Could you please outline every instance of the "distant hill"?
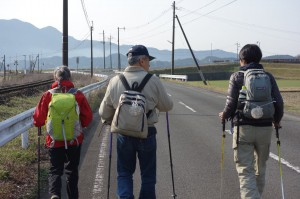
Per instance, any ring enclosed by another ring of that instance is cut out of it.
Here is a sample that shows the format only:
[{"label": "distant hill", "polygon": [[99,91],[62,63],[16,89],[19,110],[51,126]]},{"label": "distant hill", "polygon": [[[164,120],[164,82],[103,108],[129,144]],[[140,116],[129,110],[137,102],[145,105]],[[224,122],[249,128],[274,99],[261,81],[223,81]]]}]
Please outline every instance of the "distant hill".
[{"label": "distant hill", "polygon": [[[6,20],[0,19],[0,55],[6,55],[6,63],[12,66],[14,61],[18,59],[19,68],[24,68],[25,63],[24,59],[26,54],[27,60],[27,67],[29,64],[29,59],[34,61],[39,53],[40,66],[44,68],[52,68],[62,63],[62,33],[56,29],[50,26],[40,29],[29,23],[21,21],[17,19]],[[69,67],[77,67],[76,57],[79,57],[79,68],[86,68],[90,67],[90,50],[90,40],[86,40],[80,41],[69,35]],[[228,52],[221,50],[209,50],[205,51],[193,51],[200,65],[210,63],[214,60],[235,60],[236,56],[236,53]],[[148,47],[149,53],[157,58],[151,62],[151,67],[155,68],[160,67],[171,67],[171,51],[167,50],[160,50],[152,47]],[[189,49],[175,49],[175,66],[188,66],[195,65],[190,52]],[[103,43],[100,41],[93,41],[93,62],[95,67],[103,68]],[[126,54],[131,45],[120,45],[120,50],[121,66],[123,67],[127,66]],[[113,68],[116,68],[118,64],[117,53],[118,51],[117,44],[111,43],[112,63]],[[105,59],[107,68],[110,67],[110,47],[108,42],[106,42],[105,51],[106,58]]]},{"label": "distant hill", "polygon": [[268,60],[266,59],[295,59],[295,57],[288,55],[274,55],[272,56],[267,56],[262,59]]}]

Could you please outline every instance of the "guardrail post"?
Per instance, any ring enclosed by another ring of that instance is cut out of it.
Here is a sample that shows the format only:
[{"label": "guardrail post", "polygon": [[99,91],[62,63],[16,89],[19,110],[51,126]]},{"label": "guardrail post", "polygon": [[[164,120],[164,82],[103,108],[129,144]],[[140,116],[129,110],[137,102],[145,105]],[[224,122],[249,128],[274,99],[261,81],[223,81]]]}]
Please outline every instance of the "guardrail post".
[{"label": "guardrail post", "polygon": [[28,148],[29,143],[28,139],[29,141],[28,136],[28,131],[27,131],[21,134],[23,135],[21,135],[22,141],[22,148],[26,149],[27,148]]}]

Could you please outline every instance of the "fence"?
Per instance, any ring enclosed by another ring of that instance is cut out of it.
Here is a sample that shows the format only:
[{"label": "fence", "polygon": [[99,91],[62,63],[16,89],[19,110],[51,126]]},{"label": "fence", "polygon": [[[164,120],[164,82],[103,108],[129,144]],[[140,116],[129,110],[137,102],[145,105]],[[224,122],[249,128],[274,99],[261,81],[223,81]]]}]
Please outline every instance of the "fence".
[{"label": "fence", "polygon": [[[28,130],[33,127],[33,115],[35,108],[31,109],[26,111],[15,116],[4,121],[0,122],[0,146],[2,146],[9,142],[13,139],[21,134],[22,136],[22,147],[27,149],[28,145]],[[86,95],[93,90],[103,86],[107,83],[108,79],[106,75],[105,79],[100,82],[95,83],[79,89],[81,91]]]}]

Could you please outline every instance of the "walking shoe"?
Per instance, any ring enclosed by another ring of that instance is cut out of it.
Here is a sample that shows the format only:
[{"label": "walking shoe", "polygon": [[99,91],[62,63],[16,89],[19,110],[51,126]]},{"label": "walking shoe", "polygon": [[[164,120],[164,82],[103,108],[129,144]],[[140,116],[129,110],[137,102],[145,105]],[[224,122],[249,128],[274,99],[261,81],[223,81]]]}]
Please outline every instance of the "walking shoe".
[{"label": "walking shoe", "polygon": [[51,199],[59,199],[59,196],[55,195],[53,195],[52,194]]}]

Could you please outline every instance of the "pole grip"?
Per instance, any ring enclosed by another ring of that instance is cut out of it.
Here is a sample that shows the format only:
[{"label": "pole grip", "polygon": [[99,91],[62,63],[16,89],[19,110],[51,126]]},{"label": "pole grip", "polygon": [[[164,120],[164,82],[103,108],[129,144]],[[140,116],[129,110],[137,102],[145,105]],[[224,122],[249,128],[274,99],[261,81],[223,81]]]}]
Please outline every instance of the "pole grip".
[{"label": "pole grip", "polygon": [[222,131],[225,132],[225,120],[222,120]]},{"label": "pole grip", "polygon": [[41,133],[41,127],[38,127],[38,136],[39,136],[43,135]]},{"label": "pole grip", "polygon": [[278,126],[275,127],[276,131],[276,138],[279,139],[279,130]]}]

